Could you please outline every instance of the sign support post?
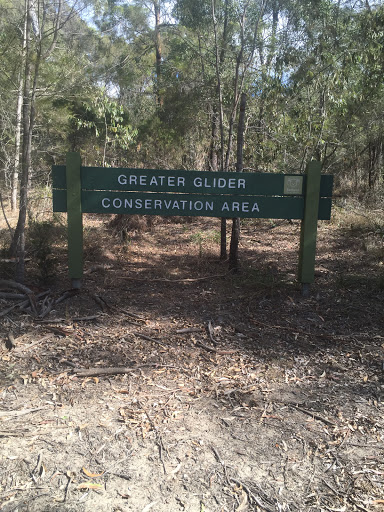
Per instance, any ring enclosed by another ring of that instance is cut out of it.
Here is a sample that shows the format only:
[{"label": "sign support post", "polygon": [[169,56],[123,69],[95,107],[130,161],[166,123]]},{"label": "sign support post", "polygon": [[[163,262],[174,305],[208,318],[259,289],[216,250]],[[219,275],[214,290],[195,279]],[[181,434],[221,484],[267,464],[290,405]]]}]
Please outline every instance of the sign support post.
[{"label": "sign support post", "polygon": [[302,292],[303,296],[308,296],[310,284],[314,281],[315,260],[318,217],[320,193],[321,167],[320,162],[314,161],[308,163],[306,170],[307,179],[306,184],[304,210],[304,214],[301,225],[298,277],[302,285]]},{"label": "sign support post", "polygon": [[81,280],[83,273],[83,228],[82,217],[81,194],[81,159],[79,153],[68,153],[66,160],[67,203],[68,227],[68,259],[69,273],[71,280],[72,288],[79,289],[81,286]]}]

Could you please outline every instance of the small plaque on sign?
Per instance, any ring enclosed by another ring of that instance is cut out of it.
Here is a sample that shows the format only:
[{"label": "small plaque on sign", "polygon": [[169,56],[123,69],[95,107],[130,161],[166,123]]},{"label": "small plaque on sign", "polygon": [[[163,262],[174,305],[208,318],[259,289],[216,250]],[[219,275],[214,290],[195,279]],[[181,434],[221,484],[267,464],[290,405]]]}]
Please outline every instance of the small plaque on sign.
[{"label": "small plaque on sign", "polygon": [[285,176],[284,179],[284,194],[289,195],[300,195],[302,194],[303,184],[303,176]]}]

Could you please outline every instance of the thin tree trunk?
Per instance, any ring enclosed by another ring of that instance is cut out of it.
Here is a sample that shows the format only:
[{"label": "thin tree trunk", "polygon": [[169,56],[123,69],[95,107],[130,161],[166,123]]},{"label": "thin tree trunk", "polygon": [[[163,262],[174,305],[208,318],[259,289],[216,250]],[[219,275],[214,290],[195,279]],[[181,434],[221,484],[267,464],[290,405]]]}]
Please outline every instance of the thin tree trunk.
[{"label": "thin tree trunk", "polygon": [[[218,41],[217,24],[215,6],[215,0],[211,0],[212,14],[215,44],[215,66],[217,83],[216,90],[218,98],[218,104],[220,127],[220,170],[224,170],[224,123],[223,102],[221,80],[221,69],[225,56],[225,49],[227,32],[228,4],[228,0],[226,0],[225,9],[225,15],[223,35],[223,44],[220,54],[219,51]],[[220,254],[220,260],[225,260],[227,257],[227,247],[226,224],[226,218],[221,218],[221,231]]]},{"label": "thin tree trunk", "polygon": [[[15,280],[23,282],[25,273],[25,234],[28,200],[28,190],[31,167],[32,137],[35,121],[35,110],[37,87],[41,59],[47,59],[54,49],[56,44],[59,30],[64,25],[60,24],[62,3],[58,0],[53,32],[49,32],[52,38],[49,48],[43,55],[42,50],[43,31],[46,11],[43,13],[41,25],[39,27],[39,19],[37,15],[41,6],[36,0],[25,0],[26,12],[25,43],[24,83],[22,117],[23,132],[22,143],[22,154],[20,188],[19,216],[18,221],[10,249],[11,254],[16,256]],[[32,49],[32,25],[35,32],[36,48]],[[31,88],[32,67],[34,75],[32,87]],[[72,9],[66,20],[67,22],[72,14]]]},{"label": "thin tree trunk", "polygon": [[158,106],[163,106],[163,99],[160,93],[160,82],[161,72],[162,50],[160,28],[161,17],[160,0],[155,0],[153,1],[155,16],[155,42],[156,64],[156,78],[155,87],[156,101]]},{"label": "thin tree trunk", "polygon": [[23,129],[22,152],[21,181],[20,179],[20,197],[18,222],[16,227],[11,245],[10,251],[16,258],[16,266],[15,277],[16,281],[23,282],[25,271],[25,228],[26,222],[29,174],[31,149],[29,142],[31,138],[30,132],[31,99],[30,95],[32,66],[31,53],[31,29],[30,0],[26,0],[26,14],[27,18],[26,27],[26,47],[25,58],[24,81],[23,100],[22,119]]},{"label": "thin tree trunk", "polygon": [[224,58],[223,53],[219,54],[218,38],[217,29],[217,23],[215,9],[215,0],[212,0],[212,15],[214,32],[215,46],[215,67],[217,83],[216,91],[217,91],[219,105],[218,105],[220,125],[220,154],[220,170],[224,170],[224,125],[223,102],[222,94],[221,77],[221,62]]},{"label": "thin tree trunk", "polygon": [[23,74],[25,65],[26,45],[27,15],[27,2],[25,5],[25,18],[24,23],[20,70],[18,92],[17,102],[16,119],[15,144],[15,150],[14,165],[11,182],[11,210],[16,212],[17,206],[18,180],[19,176],[20,155],[22,124],[23,92],[24,86]]},{"label": "thin tree trunk", "polygon": [[16,119],[15,144],[15,151],[14,164],[11,181],[11,210],[16,212],[17,206],[18,180],[19,176],[20,155],[21,137],[22,116],[23,98],[23,82],[22,73],[20,73],[20,77],[19,84],[17,104]]},{"label": "thin tree trunk", "polygon": [[[245,118],[246,101],[247,97],[244,91],[241,95],[238,127],[237,134],[237,153],[236,172],[243,172],[243,154],[244,140]],[[232,230],[230,246],[229,263],[229,269],[237,271],[238,269],[238,249],[240,234],[240,218],[233,218],[232,225]]]},{"label": "thin tree trunk", "polygon": [[106,107],[104,107],[104,118],[105,136],[104,142],[103,155],[102,166],[105,167],[106,157],[106,153],[108,141],[108,127],[106,113]]},{"label": "thin tree trunk", "polygon": [[212,171],[218,171],[218,163],[217,146],[218,124],[218,117],[216,112],[213,112],[212,117],[211,139],[210,146],[209,164]]}]

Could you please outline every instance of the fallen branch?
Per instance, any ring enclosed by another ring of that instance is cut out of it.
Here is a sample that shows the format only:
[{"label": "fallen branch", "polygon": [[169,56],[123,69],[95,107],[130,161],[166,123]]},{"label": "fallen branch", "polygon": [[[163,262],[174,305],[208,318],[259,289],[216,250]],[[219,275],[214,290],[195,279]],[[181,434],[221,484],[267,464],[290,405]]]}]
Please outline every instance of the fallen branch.
[{"label": "fallen branch", "polygon": [[185,328],[176,330],[176,333],[179,334],[194,333],[203,331],[202,330],[202,328],[196,327],[192,327],[188,328]]},{"label": "fallen branch", "polygon": [[19,304],[15,304],[6,309],[1,312],[0,313],[0,317],[4,316],[19,306]]},{"label": "fallen branch", "polygon": [[137,332],[133,332],[132,334],[145,340],[155,343],[159,345],[163,348],[165,348],[165,345],[159,340]]},{"label": "fallen branch", "polygon": [[74,289],[66,291],[65,291],[62,296],[60,296],[57,300],[56,298],[55,305],[56,305],[62,302],[68,298],[72,297],[79,294],[79,290],[76,289],[72,290]]},{"label": "fallen branch", "polygon": [[0,298],[12,300],[21,300],[25,298],[25,296],[24,294],[20,294],[8,292],[0,292]]},{"label": "fallen branch", "polygon": [[54,300],[50,300],[48,296],[44,299],[42,306],[41,307],[41,312],[39,316],[41,318],[43,318],[47,316],[52,310],[55,304]]},{"label": "fallen branch", "polygon": [[[29,295],[25,293],[23,296],[27,295],[28,299],[24,300],[21,302],[19,302],[0,312],[0,317],[4,316],[14,309],[18,308],[27,312],[31,312],[33,311],[32,306],[32,300],[36,302],[36,299],[39,299],[45,296],[50,293],[50,289],[46,291],[41,293],[36,296],[33,295],[33,299],[31,299],[31,295]],[[0,287],[1,285],[1,281],[6,281],[4,280],[0,280]],[[15,283],[18,284],[20,283]],[[36,306],[35,309],[36,311]]]},{"label": "fallen branch", "polygon": [[24,285],[20,283],[10,280],[0,279],[0,287],[3,288],[8,288],[15,289],[22,292],[23,294],[28,295],[33,295],[33,291]]},{"label": "fallen branch", "polygon": [[297,405],[293,404],[286,403],[285,405],[292,407],[293,407],[298,410],[328,425],[334,427],[338,425],[334,422],[313,411],[308,410],[301,407]]},{"label": "fallen branch", "polygon": [[224,355],[236,353],[236,350],[225,350],[217,349],[213,347],[211,347],[199,341],[195,341],[196,345],[201,347],[210,352],[213,352],[220,355]]},{"label": "fallen branch", "polygon": [[132,319],[138,320],[144,322],[146,321],[145,318],[140,315],[130,312],[127,310],[123,308],[119,307],[115,307],[118,311],[122,312],[128,316],[134,318]]},{"label": "fallen branch", "polygon": [[91,296],[95,302],[99,305],[103,313],[104,313],[107,311],[112,311],[112,308],[103,297],[99,295],[93,294]]},{"label": "fallen branch", "polygon": [[137,371],[138,367],[136,365],[131,367],[121,367],[101,368],[79,369],[73,369],[74,374],[79,377],[90,377],[104,375],[111,375],[124,374],[129,373],[133,371]]}]

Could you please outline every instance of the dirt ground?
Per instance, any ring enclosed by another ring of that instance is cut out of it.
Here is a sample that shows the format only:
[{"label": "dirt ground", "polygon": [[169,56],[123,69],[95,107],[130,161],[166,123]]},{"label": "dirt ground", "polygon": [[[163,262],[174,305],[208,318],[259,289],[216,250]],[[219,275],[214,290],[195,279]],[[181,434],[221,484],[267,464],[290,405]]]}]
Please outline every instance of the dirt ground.
[{"label": "dirt ground", "polygon": [[[307,511],[384,511],[384,343],[383,320],[384,258],[382,233],[350,224],[345,214],[336,211],[333,222],[320,224],[315,283],[308,298],[303,298],[296,280],[299,222],[243,221],[240,249],[241,272],[229,275],[226,263],[218,262],[218,219],[196,219],[190,222],[159,221],[145,231],[143,224],[109,227],[105,217],[88,216],[85,231],[85,274],[81,293],[68,292],[64,224],[54,233],[54,278],[49,286],[39,284],[38,276],[48,259],[38,267],[30,260],[27,286],[34,292],[26,301],[0,298],[0,511],[152,512]],[[3,276],[7,277],[7,263],[3,263]]]}]

